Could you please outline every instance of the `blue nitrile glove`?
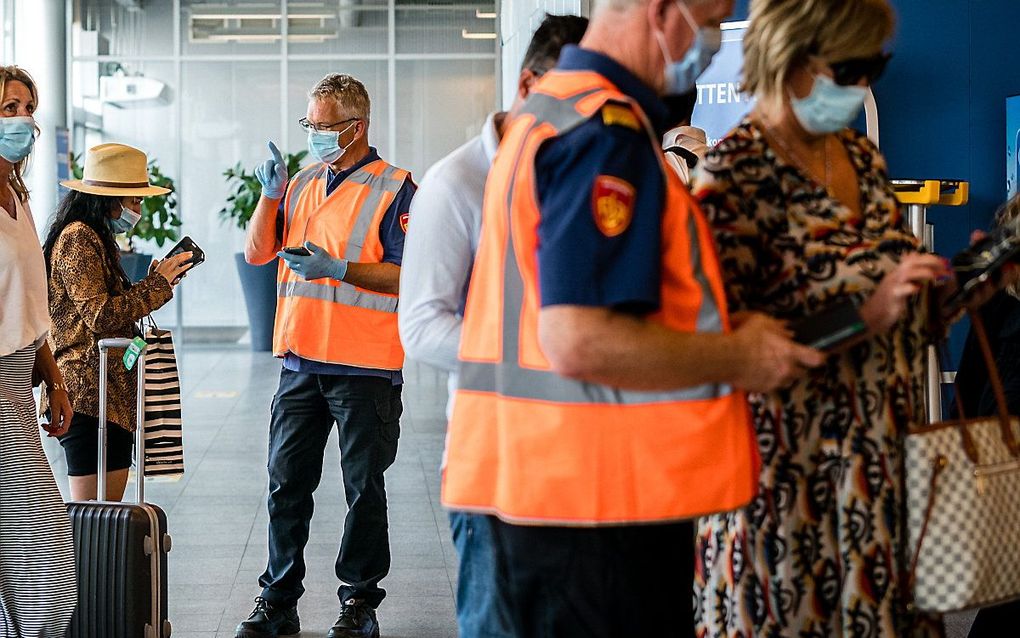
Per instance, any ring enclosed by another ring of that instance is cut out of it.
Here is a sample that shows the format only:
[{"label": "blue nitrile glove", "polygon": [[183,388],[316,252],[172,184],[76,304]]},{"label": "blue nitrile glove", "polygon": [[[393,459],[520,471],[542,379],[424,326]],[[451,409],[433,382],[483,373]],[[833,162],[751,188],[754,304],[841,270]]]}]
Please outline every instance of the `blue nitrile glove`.
[{"label": "blue nitrile glove", "polygon": [[272,156],[255,168],[255,175],[262,187],[262,194],[271,199],[281,199],[285,195],[288,179],[287,166],[280,151],[272,141],[267,143]]},{"label": "blue nitrile glove", "polygon": [[313,280],[327,277],[338,280],[342,280],[348,268],[348,260],[341,258],[334,258],[326,251],[311,242],[305,242],[304,246],[312,253],[308,256],[296,255],[281,251],[277,254],[280,258],[284,259],[290,269],[307,280]]}]

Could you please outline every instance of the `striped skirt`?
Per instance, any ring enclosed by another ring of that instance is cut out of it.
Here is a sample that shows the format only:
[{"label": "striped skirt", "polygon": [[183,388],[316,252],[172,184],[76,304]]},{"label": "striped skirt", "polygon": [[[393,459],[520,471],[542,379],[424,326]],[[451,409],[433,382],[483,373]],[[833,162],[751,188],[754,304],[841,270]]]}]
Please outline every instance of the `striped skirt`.
[{"label": "striped skirt", "polygon": [[0,358],[0,638],[63,638],[77,601],[74,553],[70,521],[42,447],[31,382],[36,346],[34,345]]}]

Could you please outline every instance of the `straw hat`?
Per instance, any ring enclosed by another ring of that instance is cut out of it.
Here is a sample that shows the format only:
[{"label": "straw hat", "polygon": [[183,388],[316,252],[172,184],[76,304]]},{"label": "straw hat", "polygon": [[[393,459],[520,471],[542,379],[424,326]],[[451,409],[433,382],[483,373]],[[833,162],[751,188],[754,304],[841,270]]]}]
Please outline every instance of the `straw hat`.
[{"label": "straw hat", "polygon": [[62,181],[62,185],[73,190],[91,194],[111,196],[139,196],[162,195],[168,193],[169,189],[150,185],[147,169],[147,159],[145,153],[133,147],[121,144],[110,143],[95,146],[87,151],[83,172],[83,179]]}]

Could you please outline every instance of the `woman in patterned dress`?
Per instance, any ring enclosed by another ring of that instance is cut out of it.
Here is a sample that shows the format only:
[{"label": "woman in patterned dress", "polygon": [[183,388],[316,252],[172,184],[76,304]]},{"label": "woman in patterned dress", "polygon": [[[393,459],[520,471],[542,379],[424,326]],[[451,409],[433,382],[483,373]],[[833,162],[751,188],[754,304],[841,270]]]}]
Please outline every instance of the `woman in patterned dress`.
[{"label": "woman in patterned dress", "polygon": [[924,421],[925,347],[943,323],[927,313],[929,283],[948,275],[944,264],[937,256],[923,254],[901,215],[881,154],[865,137],[847,127],[860,111],[868,84],[880,74],[887,59],[881,47],[892,31],[893,17],[886,0],[754,0],[745,40],[744,87],[758,99],[756,109],[706,157],[695,191],[713,225],[734,311],[762,311],[789,321],[809,316],[840,301],[854,300],[869,330],[867,337],[846,348],[788,389],[751,398],[762,463],[758,497],[744,510],[702,519],[697,540],[696,608],[698,637],[883,637],[938,634],[938,623],[908,614],[902,575],[908,550],[902,514],[904,500],[901,443],[905,430]]},{"label": "woman in patterned dress", "polygon": [[70,422],[72,411],[61,374],[45,341],[49,328],[45,266],[22,175],[37,132],[33,114],[39,102],[35,83],[24,70],[12,66],[0,67],[0,267],[0,638],[46,638],[64,635],[77,600],[73,542],[70,521],[41,444],[33,387],[43,380],[53,411],[51,423],[44,426],[51,437],[65,433]]}]

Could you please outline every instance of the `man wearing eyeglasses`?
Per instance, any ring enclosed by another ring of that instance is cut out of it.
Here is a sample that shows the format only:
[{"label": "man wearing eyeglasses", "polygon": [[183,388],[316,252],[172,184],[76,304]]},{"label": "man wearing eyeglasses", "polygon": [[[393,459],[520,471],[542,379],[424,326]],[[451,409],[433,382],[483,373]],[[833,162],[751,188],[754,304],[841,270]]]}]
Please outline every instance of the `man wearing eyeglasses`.
[{"label": "man wearing eyeglasses", "polygon": [[390,558],[384,472],[395,459],[400,420],[403,353],[397,330],[397,294],[408,211],[416,187],[408,172],[386,163],[369,143],[370,99],[363,84],[349,75],[330,74],[310,91],[307,116],[299,122],[307,133],[309,154],[316,161],[288,181],[286,164],[275,144],[268,144],[273,156],[255,170],[263,191],[248,231],[245,253],[248,263],[263,264],[278,256],[284,261],[279,270],[274,352],[284,363],[272,410],[269,455],[269,558],[253,612],[237,629],[237,638],[271,638],[300,632],[296,603],[303,593],[304,557],[313,507],[313,493],[320,480],[325,446],[334,422],[338,425],[342,473],[348,508],[336,569],[341,612],[328,638],[378,638],[379,630],[375,610],[386,594],[378,583],[389,572]]}]

